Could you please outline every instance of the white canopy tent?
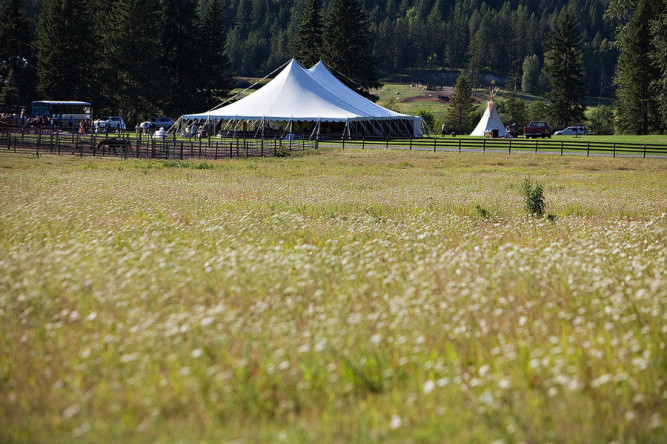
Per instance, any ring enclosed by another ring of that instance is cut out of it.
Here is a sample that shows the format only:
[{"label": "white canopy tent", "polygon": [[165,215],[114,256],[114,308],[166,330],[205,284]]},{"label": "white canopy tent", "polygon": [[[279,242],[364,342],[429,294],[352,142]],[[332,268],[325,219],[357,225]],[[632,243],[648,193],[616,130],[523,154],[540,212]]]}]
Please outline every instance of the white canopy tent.
[{"label": "white canopy tent", "polygon": [[507,132],[501,120],[493,101],[493,97],[489,101],[486,109],[478,124],[470,135],[473,136],[484,136],[484,134],[497,128],[498,132],[498,137],[502,137],[506,135]]},{"label": "white canopy tent", "polygon": [[292,132],[294,122],[302,122],[301,128],[312,128],[312,134],[319,134],[321,125],[325,123],[350,137],[422,137],[423,118],[402,114],[383,108],[353,91],[341,82],[320,62],[308,70],[292,59],[287,65],[275,78],[255,92],[231,104],[202,113],[182,115],[181,122],[195,121],[218,122],[222,121],[233,122],[247,121],[260,122],[262,127],[280,122],[286,125],[287,131]]}]

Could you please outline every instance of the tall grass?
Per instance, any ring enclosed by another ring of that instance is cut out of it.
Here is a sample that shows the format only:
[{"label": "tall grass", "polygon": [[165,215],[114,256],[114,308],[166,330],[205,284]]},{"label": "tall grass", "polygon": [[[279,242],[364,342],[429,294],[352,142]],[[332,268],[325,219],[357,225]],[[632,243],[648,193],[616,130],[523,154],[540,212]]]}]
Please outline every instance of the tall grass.
[{"label": "tall grass", "polygon": [[[0,155],[0,439],[5,442],[586,442],[664,442],[664,348],[666,165],[663,160],[601,159],[346,150],[292,158],[215,161],[199,164]],[[559,216],[554,223],[524,215],[520,182],[529,177],[544,184],[549,211]],[[479,207],[492,217],[479,217]]]}]

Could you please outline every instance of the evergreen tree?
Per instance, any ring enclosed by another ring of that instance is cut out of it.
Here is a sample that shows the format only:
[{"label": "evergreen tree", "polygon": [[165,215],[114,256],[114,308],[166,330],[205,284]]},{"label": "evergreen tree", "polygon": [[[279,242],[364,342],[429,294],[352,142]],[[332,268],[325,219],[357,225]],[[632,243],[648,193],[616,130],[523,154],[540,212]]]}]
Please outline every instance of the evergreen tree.
[{"label": "evergreen tree", "polygon": [[295,44],[293,49],[296,59],[306,67],[310,67],[315,64],[321,59],[322,51],[322,19],[321,12],[322,6],[320,0],[310,0],[307,4],[302,20],[296,35]]},{"label": "evergreen tree", "polygon": [[458,77],[453,94],[451,98],[446,120],[449,128],[454,128],[460,134],[467,131],[470,126],[470,115],[473,110],[472,87],[471,81],[467,75],[462,74]]},{"label": "evergreen tree", "polygon": [[37,64],[38,88],[44,98],[53,99],[78,100],[89,100],[93,88],[91,75],[95,65],[94,43],[91,38],[93,25],[87,10],[89,5],[88,0],[50,0],[45,6],[39,17],[37,40],[38,60]]},{"label": "evergreen tree", "polygon": [[99,86],[107,100],[108,111],[122,116],[129,122],[150,117],[156,112],[160,92],[157,80],[161,75],[160,63],[159,19],[160,21],[159,0],[118,0],[113,5],[110,13],[105,17],[106,31],[102,39],[103,51],[98,71],[104,74]]},{"label": "evergreen tree", "polygon": [[4,86],[0,91],[0,112],[5,112],[9,113],[13,112],[17,112],[20,105],[19,89],[14,79],[13,71],[10,67]]},{"label": "evergreen tree", "polygon": [[375,73],[375,62],[370,54],[373,40],[367,15],[357,2],[357,0],[334,0],[330,11],[326,18],[323,33],[323,61],[333,68],[333,74],[337,75],[343,83],[365,95],[371,95],[358,87],[368,89],[380,86]]},{"label": "evergreen tree", "polygon": [[210,0],[204,15],[202,25],[202,45],[203,73],[200,93],[204,98],[205,106],[208,110],[222,101],[229,93],[232,87],[232,79],[228,71],[230,64],[229,57],[226,50],[225,18],[220,0]]},{"label": "evergreen tree", "polygon": [[162,0],[163,5],[162,46],[164,52],[161,64],[163,69],[162,74],[163,109],[168,115],[179,116],[186,112],[203,108],[203,98],[198,95],[198,88],[201,81],[203,72],[200,54],[201,50],[200,40],[199,19],[197,12],[197,6],[195,0]]},{"label": "evergreen tree", "polygon": [[660,71],[659,77],[655,79],[654,83],[657,93],[657,98],[660,105],[661,120],[661,128],[663,132],[667,131],[667,3],[663,3],[663,11],[651,24],[651,30],[653,37],[653,45],[655,49],[652,55],[654,63]]},{"label": "evergreen tree", "polygon": [[567,11],[558,22],[554,30],[545,43],[545,70],[550,88],[546,96],[548,100],[551,119],[554,127],[564,127],[570,124],[583,122],[584,118],[584,99],[585,89],[582,81],[583,75],[583,68],[582,53],[583,39],[578,30],[578,23],[575,17]]},{"label": "evergreen tree", "polygon": [[653,46],[650,30],[650,22],[658,13],[657,2],[646,0],[638,0],[628,11],[631,15],[629,22],[620,30],[618,42],[620,47],[617,76],[615,81],[618,86],[617,117],[617,124],[619,131],[623,133],[642,134],[660,130],[659,102],[656,93],[652,86],[656,80],[660,78],[661,71],[653,62],[652,54],[658,49]]},{"label": "evergreen tree", "polygon": [[0,9],[0,86],[9,79],[9,72],[13,73],[14,87],[19,101],[24,104],[28,103],[34,93],[35,82],[34,59],[31,46],[33,38],[33,27],[30,21],[23,16],[24,0],[5,0]]},{"label": "evergreen tree", "polygon": [[541,71],[540,61],[538,56],[534,54],[535,55],[528,56],[524,59],[522,67],[523,71],[521,86],[521,90],[526,93],[535,95],[540,93],[540,81],[539,79]]}]

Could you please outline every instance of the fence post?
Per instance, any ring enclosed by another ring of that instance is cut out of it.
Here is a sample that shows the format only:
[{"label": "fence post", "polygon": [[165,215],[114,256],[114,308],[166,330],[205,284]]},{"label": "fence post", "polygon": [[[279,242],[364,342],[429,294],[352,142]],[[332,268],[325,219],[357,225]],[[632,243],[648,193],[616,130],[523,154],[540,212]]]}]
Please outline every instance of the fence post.
[{"label": "fence post", "polygon": [[183,156],[184,144],[182,140],[180,143],[180,160],[183,160]]},{"label": "fence post", "polygon": [[643,148],[643,157],[645,160],[646,156],[646,143]]},{"label": "fence post", "polygon": [[50,152],[53,153],[53,135],[51,132],[50,137],[49,143],[50,147]]},{"label": "fence post", "polygon": [[560,154],[562,158],[563,155],[563,151],[564,141],[561,141],[561,152]]},{"label": "fence post", "polygon": [[[483,153],[485,153],[486,149],[486,138],[484,138],[483,141]],[[459,149],[460,151],[461,142],[460,144],[461,140],[459,138]]]},{"label": "fence post", "polygon": [[411,136],[409,140],[409,150],[412,150],[413,137]]},{"label": "fence post", "polygon": [[588,142],[587,145],[587,157],[589,157],[590,149],[590,142]]},{"label": "fence post", "polygon": [[264,135],[262,131],[262,137],[260,143],[260,154],[263,158],[264,148]]},{"label": "fence post", "polygon": [[218,156],[218,144],[219,143],[215,142],[215,148],[214,159],[217,160]]},{"label": "fence post", "polygon": [[342,142],[342,148],[344,151],[345,147],[345,137],[343,133]]},{"label": "fence post", "polygon": [[614,143],[613,146],[613,158],[615,158],[616,150],[616,143]]},{"label": "fence post", "polygon": [[365,149],[365,134],[362,138],[362,149]]},{"label": "fence post", "polygon": [[536,140],[535,143],[535,152],[537,155],[538,149],[538,140]]},{"label": "fence post", "polygon": [[458,143],[458,147],[460,153],[461,151],[461,147],[462,139],[459,138]]},{"label": "fence post", "polygon": [[438,138],[434,137],[434,141],[433,148],[435,154],[437,147],[437,139]]},{"label": "fence post", "polygon": [[511,155],[511,139],[510,141],[508,150],[508,154]]},{"label": "fence post", "polygon": [[232,158],[233,156],[233,141],[231,142],[229,142],[229,157]]},{"label": "fence post", "polygon": [[511,149],[512,141],[510,138],[509,143],[509,151],[511,154]]}]

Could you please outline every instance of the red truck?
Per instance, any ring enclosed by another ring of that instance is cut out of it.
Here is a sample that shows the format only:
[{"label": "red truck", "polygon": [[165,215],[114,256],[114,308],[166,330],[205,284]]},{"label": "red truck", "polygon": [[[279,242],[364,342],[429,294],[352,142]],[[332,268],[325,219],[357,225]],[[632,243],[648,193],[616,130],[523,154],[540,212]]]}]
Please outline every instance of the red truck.
[{"label": "red truck", "polygon": [[541,121],[531,121],[529,125],[523,128],[524,134],[526,139],[533,137],[551,137],[552,132],[547,122]]}]

